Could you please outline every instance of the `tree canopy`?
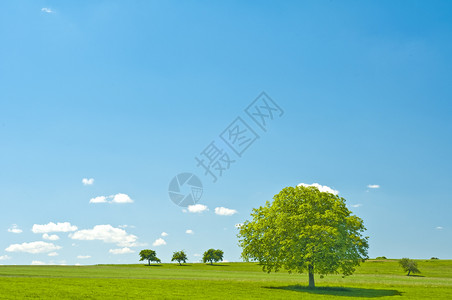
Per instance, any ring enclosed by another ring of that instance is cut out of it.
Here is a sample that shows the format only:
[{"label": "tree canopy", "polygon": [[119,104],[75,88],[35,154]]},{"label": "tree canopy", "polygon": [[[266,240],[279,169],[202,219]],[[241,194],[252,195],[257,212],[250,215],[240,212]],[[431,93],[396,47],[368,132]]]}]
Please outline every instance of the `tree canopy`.
[{"label": "tree canopy", "polygon": [[148,249],[143,249],[145,250],[141,250],[139,254],[140,256],[140,261],[147,260],[149,266],[151,261],[159,263],[162,261],[160,259],[156,257],[156,251]]},{"label": "tree canopy", "polygon": [[210,250],[205,251],[203,255],[203,263],[210,262],[210,264],[213,264],[213,262],[218,262],[223,260],[223,257],[224,253],[222,250],[218,249],[217,250],[213,249],[208,249]]},{"label": "tree canopy", "polygon": [[187,259],[188,259],[186,254],[182,249],[181,251],[177,251],[173,253],[173,256],[171,261],[177,261],[181,266],[182,262],[185,263],[186,263]]},{"label": "tree canopy", "polygon": [[298,186],[285,188],[275,195],[271,204],[268,200],[265,205],[253,210],[251,214],[252,221],[245,221],[240,227],[239,236],[239,243],[242,248],[242,257],[247,261],[253,260],[261,263],[265,272],[277,271],[282,268],[292,272],[302,273],[308,270],[309,278],[309,287],[315,287],[314,278],[314,272],[323,275],[341,273],[345,275],[351,275],[362,260],[367,259],[368,237],[361,236],[365,229],[362,219],[354,215],[347,209],[344,198],[327,192],[321,192],[315,187]]},{"label": "tree canopy", "polygon": [[409,274],[411,273],[415,274],[417,273],[421,273],[418,268],[417,263],[417,262],[408,258],[402,258],[399,262],[400,266],[404,269],[405,272],[408,272],[407,276],[411,275]]}]

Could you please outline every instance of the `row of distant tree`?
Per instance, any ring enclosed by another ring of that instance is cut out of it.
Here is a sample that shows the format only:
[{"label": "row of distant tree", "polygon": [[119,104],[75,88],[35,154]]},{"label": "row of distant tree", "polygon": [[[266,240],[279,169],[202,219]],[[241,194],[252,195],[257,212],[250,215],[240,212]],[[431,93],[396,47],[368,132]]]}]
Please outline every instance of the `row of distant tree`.
[{"label": "row of distant tree", "polygon": [[[224,253],[221,249],[209,249],[204,252],[202,259],[203,263],[208,263],[212,264],[218,262],[223,261],[223,257]],[[155,250],[145,249],[140,251],[139,255],[140,257],[140,261],[148,261],[148,266],[152,262],[161,263],[161,260],[157,256]],[[173,252],[173,255],[171,261],[176,261],[180,264],[185,263],[188,259],[187,255],[184,250],[180,250],[182,251],[177,251]]]}]

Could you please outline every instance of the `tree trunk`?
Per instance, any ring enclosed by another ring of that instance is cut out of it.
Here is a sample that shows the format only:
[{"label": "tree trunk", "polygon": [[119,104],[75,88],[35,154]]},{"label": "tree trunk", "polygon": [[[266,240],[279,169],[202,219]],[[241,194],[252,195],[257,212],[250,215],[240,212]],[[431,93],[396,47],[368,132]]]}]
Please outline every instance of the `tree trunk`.
[{"label": "tree trunk", "polygon": [[312,263],[311,266],[310,264],[308,268],[309,276],[309,287],[310,289],[314,289],[315,287],[314,276]]},{"label": "tree trunk", "polygon": [[409,276],[411,271],[412,270],[409,270],[407,276]]},{"label": "tree trunk", "polygon": [[150,260],[148,260],[148,264],[150,267]]}]

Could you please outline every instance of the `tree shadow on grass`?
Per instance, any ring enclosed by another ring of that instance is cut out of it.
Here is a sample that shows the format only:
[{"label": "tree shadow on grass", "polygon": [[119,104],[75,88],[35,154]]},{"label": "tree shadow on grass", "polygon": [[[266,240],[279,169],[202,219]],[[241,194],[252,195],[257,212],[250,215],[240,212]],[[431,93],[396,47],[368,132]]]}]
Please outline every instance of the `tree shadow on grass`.
[{"label": "tree shadow on grass", "polygon": [[357,288],[345,287],[319,287],[312,289],[308,287],[299,285],[289,285],[291,286],[273,287],[266,287],[264,288],[285,290],[306,293],[323,295],[342,296],[351,297],[374,298],[380,297],[402,295],[402,293],[396,290],[376,289]]},{"label": "tree shadow on grass", "polygon": [[145,267],[162,267],[162,265],[156,264],[153,264],[149,265],[145,265]]},{"label": "tree shadow on grass", "polygon": [[207,266],[218,267],[223,267],[228,266],[230,265],[224,264],[206,264]]}]

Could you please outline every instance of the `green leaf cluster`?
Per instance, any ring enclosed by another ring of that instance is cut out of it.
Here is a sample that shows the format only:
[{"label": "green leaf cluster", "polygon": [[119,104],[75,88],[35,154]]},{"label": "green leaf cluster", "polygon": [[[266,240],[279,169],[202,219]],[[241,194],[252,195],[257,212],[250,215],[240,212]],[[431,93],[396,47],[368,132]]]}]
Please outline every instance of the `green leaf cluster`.
[{"label": "green leaf cluster", "polygon": [[218,262],[223,260],[223,257],[224,253],[222,250],[218,249],[209,249],[203,253],[203,263],[210,262],[210,264],[213,264],[213,262]]},{"label": "green leaf cluster", "polygon": [[362,219],[352,214],[346,206],[345,199],[331,193],[321,192],[315,187],[298,186],[285,188],[273,198],[273,202],[266,201],[266,205],[253,210],[251,215],[252,220],[244,222],[239,231],[239,244],[242,248],[242,257],[247,261],[258,261],[266,272],[276,271],[283,269],[293,272],[302,273],[306,270],[310,273],[351,275],[357,266],[368,257],[368,238],[362,235],[365,230]]}]

